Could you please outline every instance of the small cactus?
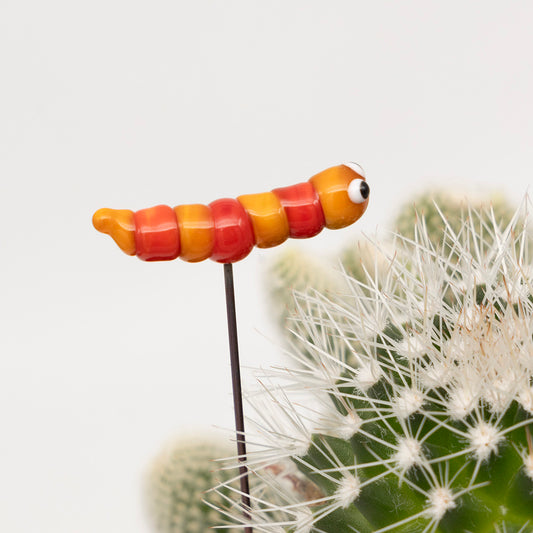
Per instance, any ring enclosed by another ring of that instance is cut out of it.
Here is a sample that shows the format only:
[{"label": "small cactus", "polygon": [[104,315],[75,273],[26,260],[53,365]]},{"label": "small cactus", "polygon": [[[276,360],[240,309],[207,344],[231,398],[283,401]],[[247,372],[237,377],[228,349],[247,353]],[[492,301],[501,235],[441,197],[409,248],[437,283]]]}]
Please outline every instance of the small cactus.
[{"label": "small cactus", "polygon": [[[261,380],[266,394],[250,396],[250,404],[255,410],[255,429],[264,440],[263,450],[249,459],[249,468],[272,498],[252,495],[252,507],[246,519],[238,503],[224,511],[238,526],[251,525],[259,532],[322,533],[490,533],[532,533],[533,523],[533,257],[530,249],[531,235],[525,205],[502,226],[491,208],[465,209],[456,227],[442,217],[443,237],[433,242],[423,218],[419,218],[410,238],[398,235],[386,269],[364,269],[365,279],[347,278],[350,294],[335,299],[315,291],[297,295],[298,340],[305,345],[305,354],[294,353],[297,364],[265,373]],[[289,490],[270,470],[282,460],[291,462],[314,490],[309,492]]]},{"label": "small cactus", "polygon": [[292,316],[295,310],[295,302],[293,296],[293,291],[306,291],[312,288],[324,292],[338,290],[341,281],[338,275],[334,274],[328,266],[315,257],[307,255],[294,246],[287,248],[282,252],[270,263],[267,273],[269,289],[269,294],[274,313],[280,325],[285,329],[287,320]]},{"label": "small cactus", "polygon": [[[181,439],[167,446],[154,461],[148,475],[146,491],[148,509],[152,522],[159,533],[205,533],[209,528],[220,524],[220,515],[203,501],[206,492],[213,486],[222,481],[228,482],[233,474],[219,469],[213,460],[230,456],[234,453],[230,445],[219,441],[211,436],[196,436]],[[212,493],[211,504],[220,506],[226,491],[219,494]]]},{"label": "small cactus", "polygon": [[[395,233],[409,239],[415,239],[415,233],[420,224],[423,223],[425,235],[433,247],[441,247],[446,231],[446,224],[456,233],[460,232],[460,226],[468,208],[475,208],[479,210],[485,204],[489,203],[488,199],[468,202],[468,207],[465,199],[446,192],[438,191],[427,191],[419,195],[414,201],[402,205],[392,223],[392,227]],[[366,279],[365,269],[384,265],[375,263],[376,250],[370,243],[364,242],[346,249],[341,254],[341,262],[345,271],[357,279]],[[481,210],[486,216],[493,216],[498,225],[506,226],[511,220],[515,210],[513,206],[502,196],[495,196],[490,199],[491,211]],[[480,220],[478,234],[481,238],[490,239],[490,233],[484,229],[486,223],[491,224],[492,220]]]},{"label": "small cactus", "polygon": [[[393,226],[396,232],[412,240],[417,227],[417,219],[423,219],[429,241],[436,247],[441,246],[446,230],[447,223],[454,233],[460,232],[462,222],[469,208],[479,209],[488,201],[469,201],[467,206],[466,201],[462,198],[443,191],[436,191],[432,193],[428,192],[421,194],[414,202],[404,205],[394,220]],[[512,219],[515,209],[507,202],[503,196],[493,196],[490,200],[491,207],[490,211],[482,210],[487,216],[493,217],[496,224],[505,227]],[[480,225],[477,229],[478,237],[490,239],[491,231],[484,230],[484,224],[488,221],[480,220]],[[442,223],[444,218],[446,224]]]}]

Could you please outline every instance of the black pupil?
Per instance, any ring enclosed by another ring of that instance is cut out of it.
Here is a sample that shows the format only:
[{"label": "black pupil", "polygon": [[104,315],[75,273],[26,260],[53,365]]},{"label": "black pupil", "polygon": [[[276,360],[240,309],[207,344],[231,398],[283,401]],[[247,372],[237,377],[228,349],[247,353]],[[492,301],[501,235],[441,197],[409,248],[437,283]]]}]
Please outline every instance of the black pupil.
[{"label": "black pupil", "polygon": [[366,181],[362,181],[360,185],[360,190],[361,196],[365,199],[367,199],[369,195],[370,189]]}]

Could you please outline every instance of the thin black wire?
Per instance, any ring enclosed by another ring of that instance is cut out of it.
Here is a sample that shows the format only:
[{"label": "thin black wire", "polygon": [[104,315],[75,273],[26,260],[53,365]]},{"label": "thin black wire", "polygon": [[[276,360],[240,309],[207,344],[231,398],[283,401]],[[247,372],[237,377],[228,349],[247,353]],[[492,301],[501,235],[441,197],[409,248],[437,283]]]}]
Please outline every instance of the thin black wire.
[{"label": "thin black wire", "polygon": [[[246,449],[242,395],[239,358],[235,303],[234,290],[233,271],[232,264],[224,264],[224,272],[228,330],[230,354],[233,395],[237,442],[237,449],[240,463],[244,463],[239,466],[241,497],[244,510],[243,512],[245,519],[250,519],[250,515],[248,511],[250,508],[250,498],[248,469],[246,465]],[[252,533],[252,527],[249,526],[244,528],[245,533]]]}]

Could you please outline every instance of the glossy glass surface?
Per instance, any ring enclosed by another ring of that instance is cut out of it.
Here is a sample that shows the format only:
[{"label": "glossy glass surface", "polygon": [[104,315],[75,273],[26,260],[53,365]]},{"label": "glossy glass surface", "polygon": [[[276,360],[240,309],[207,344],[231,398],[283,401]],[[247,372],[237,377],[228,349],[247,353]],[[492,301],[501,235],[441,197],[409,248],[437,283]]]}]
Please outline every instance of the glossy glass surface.
[{"label": "glossy glass surface", "polygon": [[161,205],[134,212],[136,252],[138,257],[146,261],[172,260],[179,256],[180,250],[180,246],[178,226],[176,215],[173,209],[165,205]]},{"label": "glossy glass surface", "polygon": [[324,215],[321,208],[318,195],[311,184],[312,183],[306,182],[287,187],[274,189],[272,192],[278,197],[288,219],[290,237],[295,238],[308,238],[317,235],[323,228],[325,224]]},{"label": "glossy glass surface", "polygon": [[213,218],[215,231],[215,239],[211,259],[221,263],[232,263],[241,260],[249,254],[254,245],[254,237],[251,220],[242,205],[235,199],[226,198],[214,201],[209,206]]},{"label": "glossy glass surface", "polygon": [[[127,210],[100,209],[93,215],[93,223],[96,229],[111,236],[124,252],[148,261],[167,260],[179,257],[188,262],[201,261],[209,257],[218,262],[230,264],[246,257],[254,245],[263,248],[276,246],[289,238],[307,238],[315,236],[325,227],[332,229],[342,228],[355,222],[366,210],[368,203],[368,190],[360,185],[365,183],[362,168],[352,162],[325,170],[314,176],[307,182],[275,189],[271,192],[238,196],[238,199],[225,199],[217,200],[208,205],[193,204],[174,207],[158,206],[134,212]],[[353,202],[347,192],[351,183]]]},{"label": "glossy glass surface", "polygon": [[349,167],[344,165],[340,165],[328,169],[312,177],[309,181],[317,191],[325,218],[325,224],[328,229],[337,229],[345,227],[351,224],[361,217],[365,210],[368,204],[368,199],[361,203],[355,203],[351,201],[348,195],[348,188],[353,179],[362,179],[362,177]]},{"label": "glossy glass surface", "polygon": [[93,224],[96,229],[101,232],[110,235],[123,252],[129,255],[136,255],[134,212],[130,210],[119,210],[103,208],[97,211],[93,217]]},{"label": "glossy glass surface", "polygon": [[181,244],[180,258],[189,262],[196,262],[201,261],[210,257],[213,249],[215,236],[214,223],[209,207],[201,204],[191,204],[178,206],[174,208],[177,217]]},{"label": "glossy glass surface", "polygon": [[286,214],[279,200],[274,193],[270,192],[238,196],[237,199],[245,209],[250,217],[253,228],[256,246],[260,248],[267,248],[279,245],[285,241],[289,236],[289,226]]}]

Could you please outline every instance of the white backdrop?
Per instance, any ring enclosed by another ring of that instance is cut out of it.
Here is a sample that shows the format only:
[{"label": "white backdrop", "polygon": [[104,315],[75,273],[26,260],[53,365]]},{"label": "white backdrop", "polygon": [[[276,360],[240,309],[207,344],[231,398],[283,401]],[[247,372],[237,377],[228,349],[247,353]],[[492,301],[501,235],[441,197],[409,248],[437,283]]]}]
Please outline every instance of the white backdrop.
[{"label": "white backdrop", "polygon": [[[163,442],[186,428],[233,427],[222,268],[213,262],[147,264],[122,254],[110,239],[92,229],[91,214],[100,206],[137,209],[160,203],[174,205],[262,191],[296,183],[329,166],[351,159],[364,165],[371,188],[371,204],[365,216],[354,227],[298,243],[304,250],[325,255],[389,222],[398,206],[432,183],[456,190],[497,190],[518,202],[533,177],[533,3],[526,1],[445,2],[403,1],[143,1],[2,0],[0,4],[0,424],[0,531],[75,533],[148,533],[141,503],[142,473]],[[267,366],[280,359],[268,314],[261,267],[280,250],[255,251],[235,269],[242,363]]]}]

